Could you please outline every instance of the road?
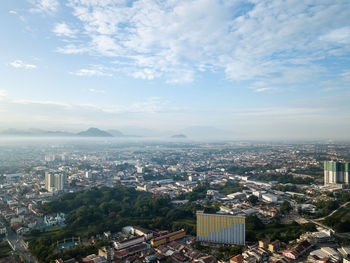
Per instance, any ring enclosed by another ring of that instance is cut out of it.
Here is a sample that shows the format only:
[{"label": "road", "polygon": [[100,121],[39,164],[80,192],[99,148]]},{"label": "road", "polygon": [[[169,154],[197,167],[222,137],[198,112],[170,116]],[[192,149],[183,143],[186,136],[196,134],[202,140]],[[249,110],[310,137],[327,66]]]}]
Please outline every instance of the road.
[{"label": "road", "polygon": [[31,254],[23,245],[21,237],[17,235],[14,231],[1,220],[4,224],[6,227],[7,232],[6,241],[10,242],[12,244],[10,245],[13,249],[13,252],[21,256],[26,263],[37,263],[37,261]]},{"label": "road", "polygon": [[328,215],[322,218],[314,219],[317,221],[321,221],[325,219],[330,216],[331,216],[342,208],[348,205],[349,203],[350,205],[350,201],[348,202],[347,202],[342,205]]},{"label": "road", "polygon": [[339,233],[335,232],[332,228],[320,222],[321,221],[331,216],[337,212],[342,208],[345,207],[350,204],[350,201],[341,205],[340,207],[333,211],[328,215],[324,217],[316,219],[305,219],[308,220],[310,222],[311,222],[326,229],[333,231],[334,235],[338,237],[345,238],[350,238],[350,233]]}]

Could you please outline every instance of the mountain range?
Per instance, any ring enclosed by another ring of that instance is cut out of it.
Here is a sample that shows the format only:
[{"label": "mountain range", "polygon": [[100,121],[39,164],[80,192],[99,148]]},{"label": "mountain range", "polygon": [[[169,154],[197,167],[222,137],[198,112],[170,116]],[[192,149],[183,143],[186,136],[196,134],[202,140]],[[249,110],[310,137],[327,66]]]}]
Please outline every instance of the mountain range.
[{"label": "mountain range", "polygon": [[176,131],[160,131],[151,129],[129,126],[131,127],[124,127],[117,130],[117,129],[102,130],[97,128],[92,127],[86,130],[78,132],[56,131],[37,129],[30,129],[26,130],[16,129],[7,129],[0,132],[0,136],[44,137],[100,137],[133,138],[140,138],[144,137],[161,138],[186,139],[187,138],[198,139],[219,138],[224,139],[232,137],[233,135],[237,136],[237,133],[233,134],[228,131],[219,129],[215,127],[197,126],[192,126]]},{"label": "mountain range", "polygon": [[0,135],[7,136],[19,136],[42,137],[121,137],[125,136],[124,134],[119,131],[115,130],[113,130],[110,132],[104,131],[93,127],[83,131],[77,133],[61,131],[48,131],[44,130],[36,129],[23,130],[9,129],[2,131],[0,131]]}]

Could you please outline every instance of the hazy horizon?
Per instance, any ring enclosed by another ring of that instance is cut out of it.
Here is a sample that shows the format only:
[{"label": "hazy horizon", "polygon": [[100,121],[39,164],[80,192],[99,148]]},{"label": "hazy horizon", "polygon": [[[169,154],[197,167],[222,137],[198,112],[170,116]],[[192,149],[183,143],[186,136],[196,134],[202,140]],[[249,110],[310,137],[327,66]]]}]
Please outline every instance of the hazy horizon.
[{"label": "hazy horizon", "polygon": [[1,3],[1,64],[2,82],[0,88],[0,130],[13,129],[40,129],[78,132],[93,126],[103,130],[117,129],[127,134],[166,136],[183,133],[189,137],[201,137],[243,140],[247,139],[278,140],[290,139],[323,140],[350,140],[350,1],[318,1],[312,4],[308,2],[291,0],[281,1],[224,1],[218,0],[150,1],[130,0],[121,1],[69,0],[14,0]]}]

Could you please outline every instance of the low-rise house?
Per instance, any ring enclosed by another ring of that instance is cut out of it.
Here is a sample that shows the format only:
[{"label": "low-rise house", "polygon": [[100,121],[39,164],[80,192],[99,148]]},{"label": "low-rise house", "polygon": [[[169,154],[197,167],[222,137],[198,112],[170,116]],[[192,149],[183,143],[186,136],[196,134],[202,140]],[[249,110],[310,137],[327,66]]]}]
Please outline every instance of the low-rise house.
[{"label": "low-rise house", "polygon": [[113,244],[116,250],[120,250],[131,246],[139,244],[144,242],[145,240],[144,236],[137,236],[126,240],[120,241],[114,241]]},{"label": "low-rise house", "polygon": [[323,247],[320,249],[318,249],[311,252],[310,253],[308,257],[309,260],[313,262],[319,262],[327,260],[329,262],[340,262],[341,257],[340,257],[339,253],[332,248],[328,247]]},{"label": "low-rise house", "polygon": [[276,240],[272,242],[268,245],[268,250],[273,253],[278,251],[280,247],[280,242],[277,240]]},{"label": "low-rise house", "polygon": [[134,245],[120,250],[115,252],[114,255],[117,258],[122,259],[128,257],[132,255],[138,254],[149,250],[150,248],[149,244],[145,243],[141,243],[141,244]]},{"label": "low-rise house", "polygon": [[107,262],[107,259],[102,256],[98,256],[98,255],[93,254],[88,256],[84,258],[83,257],[81,261],[84,263],[102,263]]},{"label": "low-rise house", "polygon": [[200,258],[193,261],[195,263],[213,263],[217,262],[216,258],[210,255],[206,256],[204,256]]},{"label": "low-rise house", "polygon": [[167,234],[166,235],[157,237],[151,240],[151,244],[153,247],[169,242],[179,239],[185,236],[186,234],[184,230],[183,229],[181,230]]},{"label": "low-rise house", "polygon": [[239,254],[235,256],[230,259],[230,263],[243,263],[244,261],[244,256],[243,258],[242,254]]},{"label": "low-rise house", "polygon": [[268,249],[268,247],[270,240],[266,238],[259,241],[259,247],[262,248]]},{"label": "low-rise house", "polygon": [[62,213],[58,213],[56,214],[48,215],[44,216],[44,221],[47,226],[51,226],[59,224],[64,223],[66,214]]},{"label": "low-rise house", "polygon": [[292,249],[283,251],[281,253],[286,257],[294,260],[305,255],[306,253],[312,246],[308,241],[304,240],[300,242]]}]

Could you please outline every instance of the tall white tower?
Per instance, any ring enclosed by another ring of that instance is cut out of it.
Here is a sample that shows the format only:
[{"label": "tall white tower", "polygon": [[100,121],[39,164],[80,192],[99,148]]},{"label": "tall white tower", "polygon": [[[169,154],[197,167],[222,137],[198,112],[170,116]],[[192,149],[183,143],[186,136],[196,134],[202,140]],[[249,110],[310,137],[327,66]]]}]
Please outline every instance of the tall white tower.
[{"label": "tall white tower", "polygon": [[62,174],[55,174],[55,185],[56,191],[60,191],[64,190],[65,176]]},{"label": "tall white tower", "polygon": [[45,175],[45,187],[49,192],[53,191],[53,189],[55,186],[54,174],[53,174],[46,172]]}]

